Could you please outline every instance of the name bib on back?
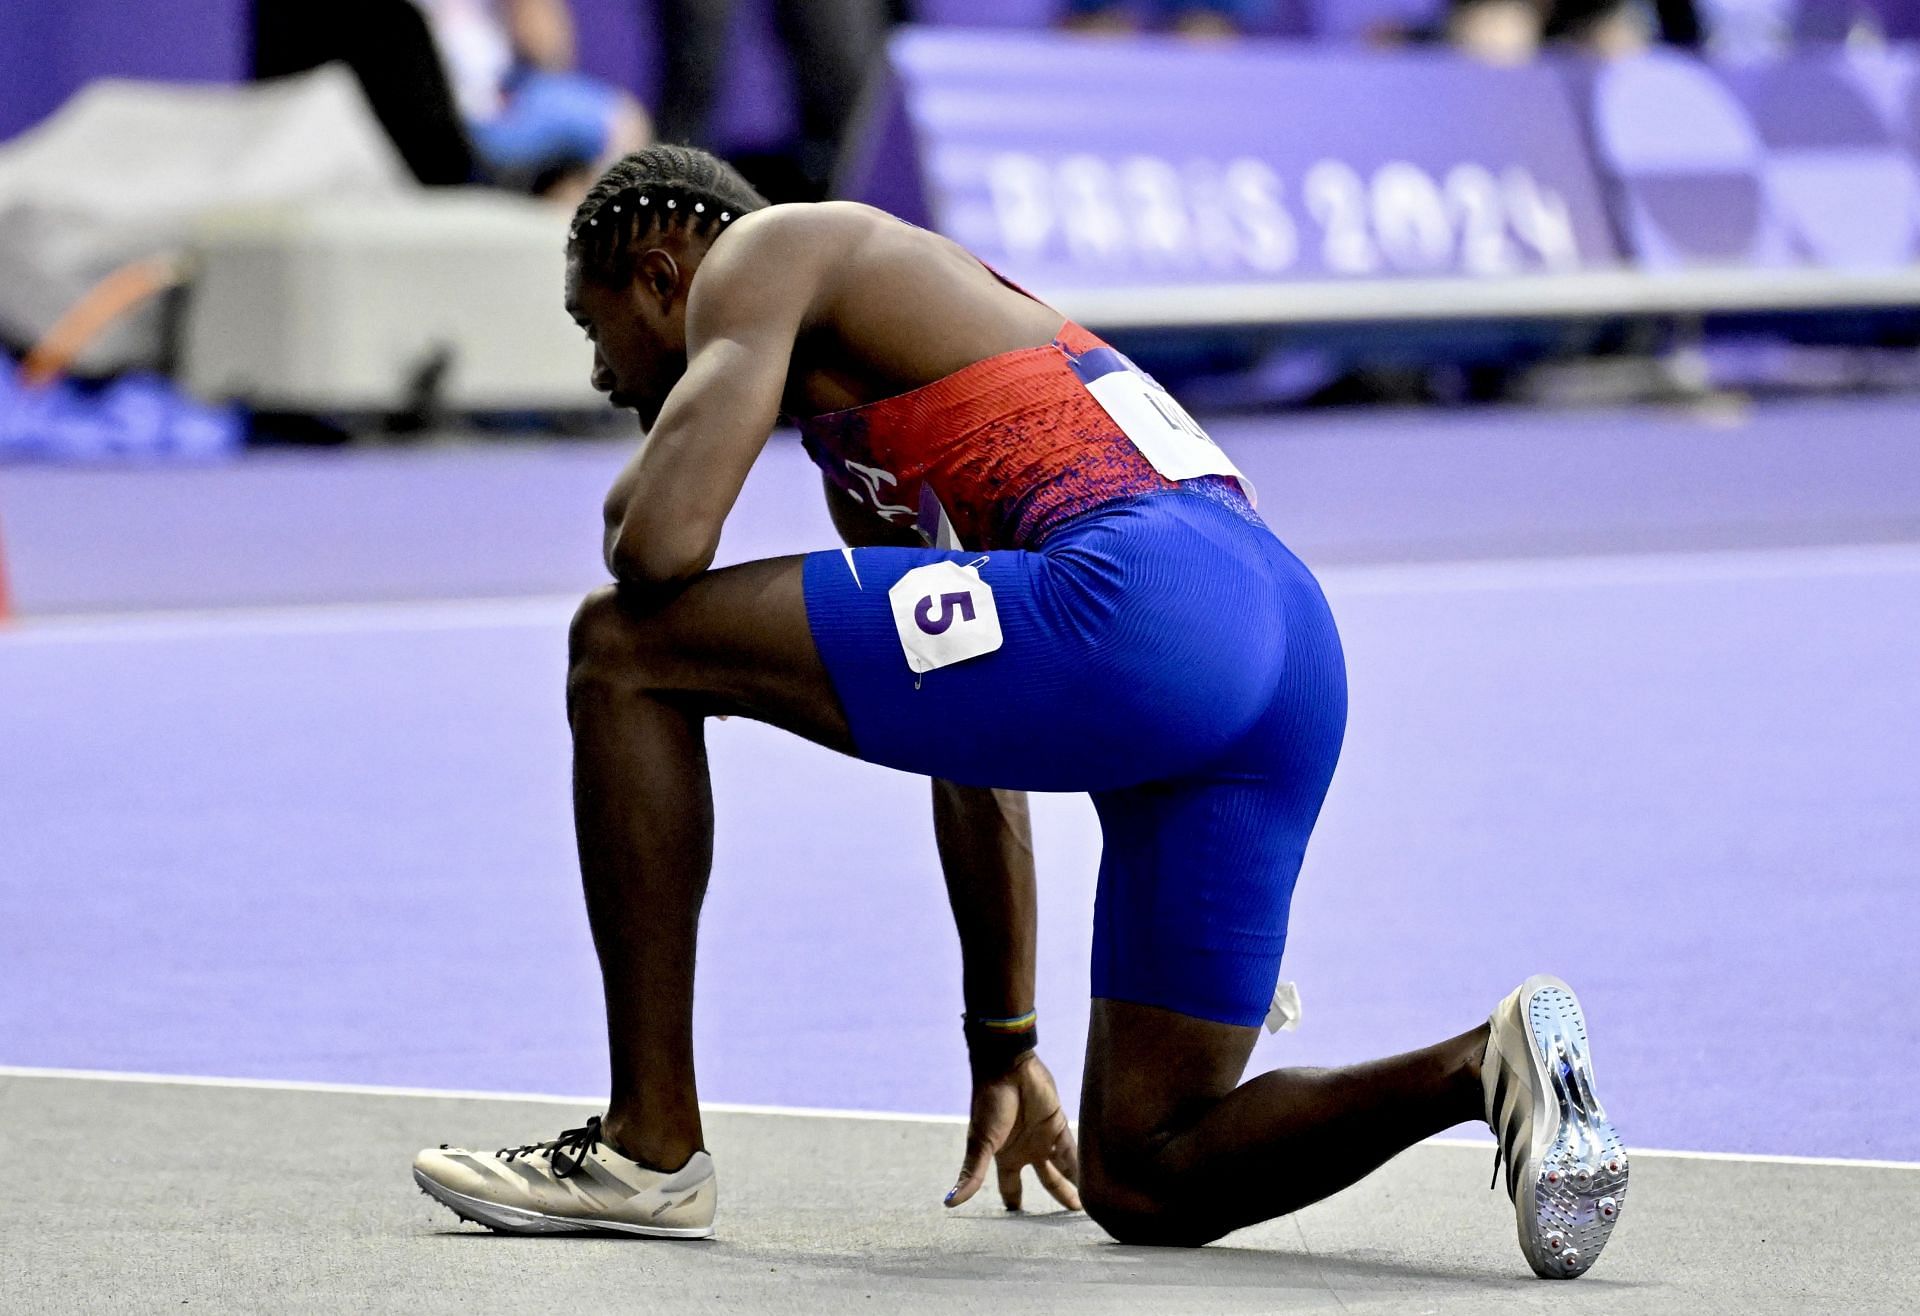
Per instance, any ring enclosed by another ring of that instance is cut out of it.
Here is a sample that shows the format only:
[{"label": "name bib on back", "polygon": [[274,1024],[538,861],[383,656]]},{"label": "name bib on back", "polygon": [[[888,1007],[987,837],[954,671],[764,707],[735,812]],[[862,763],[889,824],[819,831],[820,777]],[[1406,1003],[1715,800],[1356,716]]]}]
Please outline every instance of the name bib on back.
[{"label": "name bib on back", "polygon": [[1220,447],[1164,388],[1118,351],[1107,349],[1085,355],[1075,367],[1086,388],[1157,472],[1168,479],[1179,481],[1214,475],[1236,478],[1250,501],[1257,501],[1254,488]]}]

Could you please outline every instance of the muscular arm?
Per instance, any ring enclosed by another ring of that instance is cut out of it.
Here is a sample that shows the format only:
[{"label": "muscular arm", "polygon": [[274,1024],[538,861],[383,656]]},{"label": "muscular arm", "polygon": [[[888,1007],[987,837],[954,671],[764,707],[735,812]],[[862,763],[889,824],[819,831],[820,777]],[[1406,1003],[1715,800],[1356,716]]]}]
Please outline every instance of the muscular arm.
[{"label": "muscular arm", "polygon": [[[1034,865],[1027,799],[1025,793],[968,787],[935,778],[931,785],[936,840],[963,956],[963,997],[968,1015],[992,1018],[1011,1018],[1033,1009],[1037,927]],[[825,488],[830,514],[844,542],[853,547],[894,546],[924,547],[917,531],[880,519],[830,483]]]},{"label": "muscular arm", "polygon": [[1034,1008],[1037,916],[1034,861],[1026,793],[967,787],[935,778],[932,784],[935,836],[963,955],[963,996],[967,1014],[987,1018],[1011,1018]]},{"label": "muscular arm", "polygon": [[775,225],[744,229],[708,254],[689,300],[686,317],[688,364],[684,375],[669,394],[641,450],[616,481],[605,506],[605,556],[609,570],[622,586],[638,593],[672,593],[711,566],[724,521],[777,420],[796,336],[811,313],[820,285],[821,255]]}]

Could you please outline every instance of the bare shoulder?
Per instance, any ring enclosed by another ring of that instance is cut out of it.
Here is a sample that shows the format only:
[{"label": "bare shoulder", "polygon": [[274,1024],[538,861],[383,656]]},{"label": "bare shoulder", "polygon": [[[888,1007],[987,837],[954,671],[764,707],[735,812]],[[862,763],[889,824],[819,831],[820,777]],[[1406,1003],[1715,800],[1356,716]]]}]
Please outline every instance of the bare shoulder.
[{"label": "bare shoulder", "polygon": [[736,220],[706,253],[687,314],[692,339],[781,331],[798,336],[820,332],[862,361],[876,362],[890,380],[933,378],[995,352],[1045,342],[1058,330],[1058,314],[1007,288],[983,265],[951,240],[862,203],[834,202],[773,206]]},{"label": "bare shoulder", "polygon": [[902,221],[877,208],[849,200],[772,205],[744,216],[734,223],[726,240],[731,243],[741,237],[760,243],[790,243],[808,245],[853,245],[884,231],[911,228]]},{"label": "bare shoulder", "polygon": [[845,202],[778,204],[738,218],[713,244],[702,265],[702,280],[712,292],[765,291],[768,281],[787,282],[844,267],[849,258],[876,236],[883,224],[898,226],[899,221],[871,207]]},{"label": "bare shoulder", "polygon": [[699,285],[703,297],[765,301],[769,294],[788,289],[830,290],[878,262],[925,259],[933,247],[951,247],[947,240],[875,208],[853,201],[774,205],[739,218],[714,243],[704,260]]}]

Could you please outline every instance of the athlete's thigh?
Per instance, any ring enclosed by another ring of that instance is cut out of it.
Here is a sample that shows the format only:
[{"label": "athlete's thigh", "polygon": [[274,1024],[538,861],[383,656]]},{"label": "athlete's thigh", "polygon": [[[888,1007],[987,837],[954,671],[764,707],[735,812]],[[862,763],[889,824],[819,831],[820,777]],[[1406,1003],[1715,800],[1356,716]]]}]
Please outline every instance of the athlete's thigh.
[{"label": "athlete's thigh", "polygon": [[1313,581],[1296,562],[1287,568],[1285,679],[1261,721],[1222,760],[1194,776],[1095,795],[1105,837],[1098,888],[1092,963],[1093,1008],[1082,1110],[1083,1165],[1107,1204],[1153,1183],[1152,1164],[1172,1134],[1237,1085],[1280,976],[1294,887],[1332,778],[1344,734],[1346,703],[1344,664],[1330,614]]},{"label": "athlete's thigh", "polygon": [[842,752],[853,752],[846,720],[809,630],[800,556],[754,561],[708,571],[661,604],[610,586],[589,596],[575,619],[572,646],[575,663],[600,662],[654,694],[676,697],[704,714],[751,716]]},{"label": "athlete's thigh", "polygon": [[[1147,775],[1165,736],[1145,718],[1119,711],[1120,690],[1099,691],[1084,656],[1086,635],[1056,615],[1043,556],[1016,549],[974,554],[896,547],[875,547],[750,562],[705,573],[667,601],[656,605],[610,589],[589,598],[574,626],[575,662],[590,651],[657,695],[674,697],[699,712],[750,716],[871,762],[972,785],[1091,791]],[[911,669],[901,626],[918,638],[952,641],[996,627],[1000,646],[924,672]],[[893,587],[917,567],[966,563],[976,574],[950,578],[906,604],[909,623],[894,614]]]},{"label": "athlete's thigh", "polygon": [[1044,554],[1013,549],[978,553],[894,547],[876,547],[810,555],[804,573],[811,631],[844,711],[858,757],[898,769],[974,786],[1079,792],[1152,776],[1178,743],[1178,724],[1130,706],[1126,691],[1116,688],[1111,664],[1094,661],[1113,627],[1062,596],[1054,565]]},{"label": "athlete's thigh", "polygon": [[1289,903],[1304,844],[1304,830],[1288,821],[1284,785],[1235,767],[1209,776],[1095,794],[1104,840],[1096,899],[1091,971],[1093,1004],[1081,1119],[1093,1173],[1129,1184],[1142,1179],[1126,1158],[1149,1153],[1184,1122],[1185,1113],[1204,1107],[1236,1086],[1273,996],[1285,943]]}]

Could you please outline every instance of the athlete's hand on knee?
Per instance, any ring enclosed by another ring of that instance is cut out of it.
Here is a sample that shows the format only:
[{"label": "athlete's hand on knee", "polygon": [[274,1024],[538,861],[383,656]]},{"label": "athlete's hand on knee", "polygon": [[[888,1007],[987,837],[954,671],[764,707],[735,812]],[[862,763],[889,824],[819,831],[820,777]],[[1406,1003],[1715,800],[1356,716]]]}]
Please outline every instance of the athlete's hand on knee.
[{"label": "athlete's hand on knee", "polygon": [[959,1206],[972,1198],[985,1183],[990,1162],[996,1167],[1000,1193],[1008,1210],[1019,1210],[1022,1203],[1022,1170],[1031,1164],[1046,1190],[1067,1210],[1082,1209],[1076,1186],[1078,1176],[1077,1147],[1065,1117],[1052,1075],[1035,1054],[1029,1051],[1003,1077],[975,1084],[964,1158],[958,1181],[946,1198],[947,1207]]}]

